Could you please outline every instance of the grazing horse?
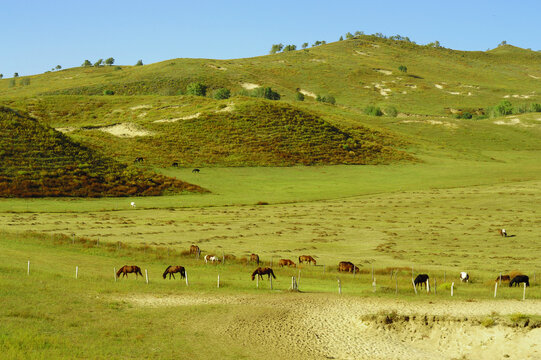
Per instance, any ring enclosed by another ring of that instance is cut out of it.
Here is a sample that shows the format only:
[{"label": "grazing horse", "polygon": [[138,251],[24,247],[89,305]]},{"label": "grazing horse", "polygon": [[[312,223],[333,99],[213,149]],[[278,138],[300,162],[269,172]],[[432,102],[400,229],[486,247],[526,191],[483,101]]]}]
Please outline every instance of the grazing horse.
[{"label": "grazing horse", "polygon": [[414,282],[414,286],[417,287],[420,283],[422,289],[423,285],[426,285],[426,283],[429,278],[430,277],[426,274],[420,274],[415,278]]},{"label": "grazing horse", "polygon": [[163,274],[163,278],[166,279],[166,277],[169,273],[169,279],[171,279],[171,275],[175,280],[174,273],[180,273],[180,279],[185,278],[185,268],[182,266],[180,266],[176,265],[178,266],[168,266]]},{"label": "grazing horse", "polygon": [[256,254],[252,253],[250,257],[250,261],[253,262],[255,262],[258,266],[260,262],[259,260],[259,256]]},{"label": "grazing horse", "polygon": [[352,263],[351,262],[343,261],[341,262],[340,262],[338,267],[338,271],[343,272],[348,272],[353,273],[354,270],[356,272],[354,273],[359,273],[359,268]]},{"label": "grazing horse", "polygon": [[142,157],[136,157],[136,160],[135,158],[134,163],[140,163],[144,162],[144,158]]},{"label": "grazing horse", "polygon": [[516,275],[510,282],[508,287],[517,286],[521,283],[525,283],[528,288],[530,286],[529,281],[529,277],[525,275]]},{"label": "grazing horse", "polygon": [[[511,280],[510,275],[502,275],[501,277],[501,281],[503,282],[505,281],[509,281]],[[498,276],[495,281],[495,282],[499,282],[500,278],[500,276]]]},{"label": "grazing horse", "polygon": [[499,234],[503,237],[507,237],[507,233],[505,229],[499,229]]},{"label": "grazing horse", "polygon": [[300,256],[299,257],[299,264],[303,263],[304,262],[313,263],[313,265],[316,265],[316,261],[312,256],[306,255],[302,255]]},{"label": "grazing horse", "polygon": [[209,255],[205,255],[204,259],[206,264],[207,263],[209,262],[209,261],[213,263],[218,262],[219,262],[219,258],[217,256],[208,254]]},{"label": "grazing horse", "polygon": [[262,280],[262,276],[266,274],[270,280],[270,276],[271,276],[276,279],[272,269],[270,268],[263,268],[259,267],[252,273],[251,277],[253,281],[254,280],[256,275],[258,275]]},{"label": "grazing horse", "polygon": [[461,272],[460,274],[460,278],[461,282],[469,282],[469,274],[466,272]]},{"label": "grazing horse", "polygon": [[200,171],[200,169],[196,168],[195,167],[192,171],[192,173],[199,173]]},{"label": "grazing horse", "polygon": [[120,278],[120,274],[127,277],[127,274],[130,273],[135,273],[136,275],[136,279],[138,274],[142,276],[142,273],[140,267],[136,266],[131,266],[125,265],[119,269],[116,274],[117,279],[119,276]]},{"label": "grazing horse", "polygon": [[288,259],[281,259],[278,264],[280,267],[287,266],[292,267],[296,267],[296,264],[292,261]]},{"label": "grazing horse", "polygon": [[173,162],[172,165],[172,167],[178,167],[179,166],[178,162]]},{"label": "grazing horse", "polygon": [[135,202],[132,201],[130,204],[130,205],[132,208],[136,208],[136,206]]},{"label": "grazing horse", "polygon": [[189,250],[190,255],[193,254],[197,255],[200,251],[200,248],[197,246],[192,244],[190,247],[190,252]]}]

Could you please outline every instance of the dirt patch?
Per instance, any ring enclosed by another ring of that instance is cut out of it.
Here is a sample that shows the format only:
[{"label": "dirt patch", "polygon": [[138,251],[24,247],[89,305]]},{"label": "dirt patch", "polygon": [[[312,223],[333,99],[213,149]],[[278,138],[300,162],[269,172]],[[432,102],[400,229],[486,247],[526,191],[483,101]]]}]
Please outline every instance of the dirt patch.
[{"label": "dirt patch", "polygon": [[211,64],[208,64],[208,68],[209,66],[210,68],[222,71],[227,71],[227,68]]},{"label": "dirt patch", "polygon": [[118,124],[114,125],[97,128],[96,129],[100,131],[106,132],[114,136],[125,138],[131,138],[141,136],[149,136],[154,134],[149,131],[139,128],[135,124],[129,123]]},{"label": "dirt patch", "polygon": [[528,76],[534,79],[541,79],[541,77],[536,76],[529,74]]},{"label": "dirt patch", "polygon": [[225,107],[221,109],[215,111],[218,113],[228,112],[232,112],[235,108],[233,103],[231,104],[229,104]]},{"label": "dirt patch", "polygon": [[248,90],[252,90],[257,88],[261,86],[257,84],[244,82],[245,83],[241,83],[241,85],[244,89]]},{"label": "dirt patch", "polygon": [[73,127],[62,127],[60,128],[55,128],[55,130],[56,130],[63,133],[69,133],[77,130],[77,128]]},{"label": "dirt patch", "polygon": [[435,87],[439,89],[443,89],[443,85],[438,84],[434,84]]},{"label": "dirt patch", "polygon": [[321,63],[325,63],[328,61],[321,59],[312,59],[309,61]]},{"label": "dirt patch", "polygon": [[458,125],[447,121],[435,120],[403,120],[402,123],[420,123],[434,125],[439,125],[454,129],[458,128]]},{"label": "dirt patch", "polygon": [[133,111],[144,109],[149,109],[153,108],[149,105],[140,105],[132,107],[129,109]]},{"label": "dirt patch", "polygon": [[358,50],[355,50],[355,52],[357,55],[368,56],[369,56],[369,54]]},{"label": "dirt patch", "polygon": [[176,122],[182,120],[188,120],[198,118],[201,114],[202,113],[197,113],[195,114],[182,117],[166,119],[161,119],[153,121],[155,123],[167,123]]},{"label": "dirt patch", "polygon": [[375,85],[374,83],[374,87],[378,90],[381,95],[385,97],[389,96],[392,90],[388,88],[385,88],[383,83],[379,84],[380,83],[376,83]]},{"label": "dirt patch", "polygon": [[392,71],[381,69],[375,69],[375,71],[381,73],[385,75],[392,75]]},{"label": "dirt patch", "polygon": [[299,89],[299,92],[305,96],[309,96],[310,97],[315,98],[318,96],[314,93],[303,89]]}]

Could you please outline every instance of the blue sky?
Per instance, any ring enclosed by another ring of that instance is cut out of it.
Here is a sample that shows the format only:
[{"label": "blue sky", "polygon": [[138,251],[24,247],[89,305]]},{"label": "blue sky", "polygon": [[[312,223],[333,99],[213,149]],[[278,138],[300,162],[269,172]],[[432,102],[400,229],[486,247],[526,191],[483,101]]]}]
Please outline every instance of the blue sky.
[{"label": "blue sky", "polygon": [[0,38],[1,42],[0,71],[7,78],[18,72],[20,76],[41,73],[59,64],[64,68],[80,66],[86,58],[93,62],[100,58],[115,57],[116,64],[133,65],[140,59],[146,64],[179,57],[226,59],[266,55],[273,43],[302,45],[305,41],[311,44],[317,40],[334,41],[347,32],[363,31],[368,34],[379,32],[388,35],[400,34],[422,44],[438,40],[445,47],[463,50],[485,50],[496,47],[503,40],[520,47],[541,50],[539,18],[541,11],[541,0],[508,1],[493,0],[417,1],[317,1],[289,0],[258,1],[212,0],[203,1],[75,0],[0,0]]}]

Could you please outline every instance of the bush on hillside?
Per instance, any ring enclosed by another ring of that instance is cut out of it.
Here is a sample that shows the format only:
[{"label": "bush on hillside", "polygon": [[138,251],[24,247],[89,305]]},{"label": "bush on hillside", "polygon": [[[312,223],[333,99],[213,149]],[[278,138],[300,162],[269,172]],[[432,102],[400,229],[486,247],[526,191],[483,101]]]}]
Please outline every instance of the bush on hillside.
[{"label": "bush on hillside", "polygon": [[276,92],[274,91],[269,87],[260,87],[255,89],[251,91],[251,96],[256,97],[264,98],[270,100],[280,100],[281,96]]},{"label": "bush on hillside", "polygon": [[295,99],[298,101],[304,101],[305,99],[304,95],[300,92],[297,92],[295,96]]},{"label": "bush on hillside", "polygon": [[511,103],[507,100],[503,100],[497,105],[493,108],[491,110],[491,117],[503,116],[512,114],[513,112],[513,107]]},{"label": "bush on hillside", "polygon": [[284,45],[280,43],[281,44],[273,44],[271,47],[270,54],[275,54],[281,51],[284,47]]},{"label": "bush on hillside", "polygon": [[473,117],[473,115],[469,112],[462,112],[464,113],[458,114],[457,113],[456,118],[459,119],[472,119]]},{"label": "bush on hillside", "polygon": [[102,65],[103,63],[103,59],[100,59],[94,63],[94,67],[98,67]]},{"label": "bush on hillside", "polygon": [[296,49],[296,45],[289,45],[285,46],[283,50],[284,52],[289,51],[295,51]]},{"label": "bush on hillside", "polygon": [[326,95],[322,96],[318,95],[317,94],[316,101],[326,103],[333,104],[333,106],[336,102],[334,97],[330,95]]},{"label": "bush on hillside", "polygon": [[385,108],[385,115],[388,116],[393,117],[397,117],[398,113],[398,110],[393,106],[389,106]]},{"label": "bush on hillside", "polygon": [[113,65],[115,60],[113,60],[115,59],[111,57],[105,60],[105,64],[109,66]]},{"label": "bush on hillside", "polygon": [[534,103],[530,104],[530,112],[541,112],[541,104],[537,103]]},{"label": "bush on hillside", "polygon": [[218,100],[230,98],[231,94],[230,90],[226,88],[222,88],[215,90],[213,93],[213,98]]},{"label": "bush on hillside", "polygon": [[137,66],[142,66],[143,64],[142,60],[138,60],[136,64],[134,65]]},{"label": "bush on hillside", "polygon": [[306,42],[302,44],[302,49],[305,49],[310,45]]},{"label": "bush on hillside", "polygon": [[81,65],[84,67],[88,67],[92,66],[91,62],[89,60],[85,60],[83,64]]},{"label": "bush on hillside", "polygon": [[188,85],[186,89],[186,94],[189,95],[202,96],[206,96],[207,86],[199,82],[195,82],[188,84]]},{"label": "bush on hillside", "polygon": [[104,89],[103,95],[114,95],[114,91],[112,90],[106,89],[105,91]]},{"label": "bush on hillside", "polygon": [[364,109],[364,113],[367,115],[374,116],[382,116],[383,114],[383,113],[379,107],[373,105],[369,105]]},{"label": "bush on hillside", "polygon": [[400,65],[398,68],[398,70],[402,72],[407,73],[407,66],[403,65]]}]

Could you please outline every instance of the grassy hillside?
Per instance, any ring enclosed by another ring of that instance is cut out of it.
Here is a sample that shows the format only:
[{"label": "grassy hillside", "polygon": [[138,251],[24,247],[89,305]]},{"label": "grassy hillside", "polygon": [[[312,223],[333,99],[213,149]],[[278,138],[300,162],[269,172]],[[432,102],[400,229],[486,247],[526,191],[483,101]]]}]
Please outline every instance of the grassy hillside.
[{"label": "grassy hillside", "polygon": [[73,141],[59,132],[40,124],[35,120],[5,107],[0,107],[0,197],[31,197],[64,196],[86,197],[142,195],[159,195],[166,192],[203,191],[200,187],[160,175],[146,173],[128,168],[124,165],[106,158],[91,150]]}]

